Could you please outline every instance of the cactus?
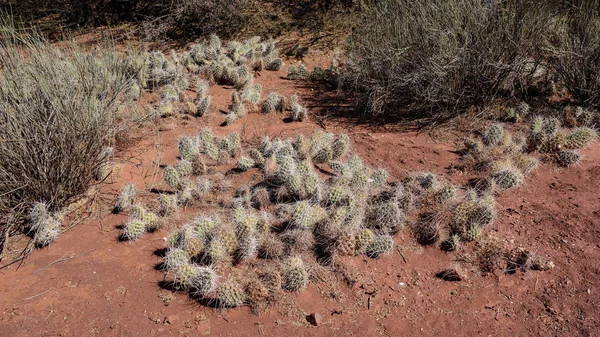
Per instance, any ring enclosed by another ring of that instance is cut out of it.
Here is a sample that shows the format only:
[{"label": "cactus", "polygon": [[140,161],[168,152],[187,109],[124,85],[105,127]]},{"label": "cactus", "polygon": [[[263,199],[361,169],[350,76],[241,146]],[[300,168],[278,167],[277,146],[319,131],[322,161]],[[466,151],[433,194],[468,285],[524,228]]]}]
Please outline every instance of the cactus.
[{"label": "cactus", "polygon": [[114,210],[114,212],[121,212],[129,208],[131,205],[136,192],[135,191],[135,186],[132,184],[127,184],[123,189],[117,200]]},{"label": "cactus", "polygon": [[464,201],[455,206],[452,215],[452,220],[451,227],[452,231],[458,234],[461,234],[470,222],[473,214],[477,206],[475,202],[471,201]]},{"label": "cactus", "polygon": [[369,180],[369,176],[367,171],[363,170],[359,171],[355,171],[350,182],[350,186],[354,189],[363,189],[367,187]]},{"label": "cactus", "polygon": [[504,135],[504,131],[501,125],[499,124],[495,124],[485,130],[482,135],[482,140],[485,145],[490,146],[498,145],[501,141]]},{"label": "cactus", "polygon": [[283,110],[282,100],[281,96],[277,93],[275,92],[271,92],[263,103],[262,106],[262,112],[265,113],[282,112]]},{"label": "cactus", "polygon": [[258,244],[259,244],[258,240],[255,236],[251,235],[239,240],[237,254],[239,261],[246,261],[255,257],[256,257],[258,250]]},{"label": "cactus", "polygon": [[494,221],[495,215],[494,210],[492,205],[480,202],[472,211],[469,218],[469,223],[478,227],[482,227],[490,224]]},{"label": "cactus", "polygon": [[449,186],[445,186],[436,191],[435,194],[434,198],[437,204],[442,204],[452,199],[456,196],[456,187],[451,185]]},{"label": "cactus", "polygon": [[373,224],[375,228],[384,229],[393,229],[403,225],[403,217],[398,205],[394,201],[390,201],[377,205],[374,209],[377,215],[376,218],[376,222]]},{"label": "cactus", "polygon": [[393,238],[388,235],[382,235],[374,238],[373,239],[366,249],[366,255],[373,258],[376,258],[382,255],[391,253],[393,246]]},{"label": "cactus", "polygon": [[194,157],[194,153],[196,153],[196,147],[192,138],[188,137],[181,137],[179,140],[178,144],[179,150],[179,157],[182,159],[186,160],[190,160]]},{"label": "cactus", "polygon": [[186,177],[190,175],[194,172],[194,168],[192,163],[190,161],[186,160],[179,160],[176,165],[175,168],[179,177],[182,178]]},{"label": "cactus", "polygon": [[173,214],[177,209],[177,197],[174,195],[160,194],[158,198],[159,211],[158,214],[162,216],[167,216]]},{"label": "cactus", "polygon": [[238,162],[237,166],[240,170],[245,171],[246,171],[254,167],[256,164],[254,160],[250,158],[241,156],[238,160]]},{"label": "cactus", "polygon": [[221,241],[221,240],[214,238],[216,239],[211,240],[209,245],[205,253],[210,260],[213,263],[221,260],[226,257],[227,253],[227,249],[226,248]]},{"label": "cactus", "polygon": [[41,222],[49,217],[49,213],[47,204],[40,202],[35,202],[32,207],[29,214],[29,218],[31,223],[31,230],[35,231],[40,228]]},{"label": "cactus", "polygon": [[342,163],[335,161],[331,161],[328,163],[332,170],[337,173],[341,175],[346,171],[346,165],[345,165]]},{"label": "cactus", "polygon": [[438,185],[437,177],[434,174],[430,173],[425,173],[423,174],[418,176],[417,179],[418,182],[420,187],[424,190],[428,190]]},{"label": "cactus", "polygon": [[511,167],[508,167],[497,171],[492,174],[492,178],[493,178],[496,185],[497,186],[502,189],[509,189],[514,188],[520,186],[523,182],[524,178],[522,173],[516,169]]},{"label": "cactus", "polygon": [[48,245],[54,241],[59,234],[61,224],[58,220],[51,216],[46,216],[39,221],[37,227],[34,237],[34,242],[35,246],[40,248]]},{"label": "cactus", "polygon": [[293,103],[292,105],[291,103],[291,108],[290,117],[292,121],[302,122],[308,119],[308,112],[307,108],[303,106],[298,103]]},{"label": "cactus", "polygon": [[331,145],[332,153],[332,158],[333,160],[337,160],[345,156],[349,148],[350,142],[350,140],[347,134],[340,134],[338,138],[333,141]]},{"label": "cactus", "polygon": [[331,162],[332,155],[332,151],[330,147],[326,146],[317,151],[312,157],[312,161],[316,164],[322,164]]},{"label": "cactus", "polygon": [[525,174],[529,174],[535,170],[536,170],[539,164],[537,159],[533,157],[523,154],[519,154],[511,158],[511,162],[521,173]]},{"label": "cactus", "polygon": [[136,240],[142,236],[145,233],[146,229],[145,223],[140,219],[130,219],[124,227],[123,238],[127,240]]},{"label": "cactus", "polygon": [[296,228],[305,229],[310,229],[313,224],[312,211],[310,204],[306,201],[301,201],[296,204],[292,217],[290,221],[290,225]]},{"label": "cactus", "polygon": [[216,289],[217,281],[217,276],[214,270],[210,267],[198,267],[190,289],[195,296],[205,296],[212,292]]},{"label": "cactus", "polygon": [[550,136],[558,133],[561,127],[561,125],[560,121],[556,118],[546,118],[548,119],[544,119],[542,125],[542,129],[543,133]]},{"label": "cactus", "polygon": [[280,58],[276,57],[276,58],[269,59],[265,64],[265,69],[271,71],[276,71],[280,70],[280,69],[283,64],[283,60]]},{"label": "cactus", "polygon": [[185,263],[180,265],[175,269],[174,280],[180,287],[187,290],[193,287],[194,281],[197,277],[200,268],[189,263]]},{"label": "cactus", "polygon": [[349,168],[351,172],[356,172],[362,170],[363,170],[363,163],[361,158],[358,155],[354,155],[350,157],[347,162],[347,167]]},{"label": "cactus", "polygon": [[262,274],[260,277],[261,282],[267,289],[271,294],[280,290],[282,285],[282,277],[280,273],[276,271],[273,271]]},{"label": "cactus", "polygon": [[370,184],[374,187],[380,187],[386,184],[387,180],[388,172],[384,169],[380,168],[380,169],[375,170],[371,176],[372,183]]},{"label": "cactus", "polygon": [[356,244],[356,238],[355,234],[351,231],[343,231],[336,241],[336,249],[337,253],[343,256],[352,256],[355,254]]},{"label": "cactus", "polygon": [[141,219],[145,226],[145,230],[148,232],[152,232],[157,230],[159,227],[159,220],[156,214],[152,212],[146,211],[144,214],[142,219]]},{"label": "cactus", "polygon": [[264,157],[260,151],[256,149],[251,149],[249,153],[250,157],[254,162],[256,166],[261,167],[265,164],[265,159]]},{"label": "cactus", "polygon": [[479,237],[481,233],[481,229],[480,227],[475,225],[476,226],[471,226],[465,231],[463,235],[463,239],[468,242],[476,240]]},{"label": "cactus", "polygon": [[178,190],[182,188],[182,184],[180,178],[180,176],[176,168],[172,166],[167,166],[164,170],[163,175],[164,181],[170,186],[176,190]]},{"label": "cactus", "polygon": [[195,116],[197,117],[201,117],[207,114],[209,108],[211,103],[211,96],[208,95],[198,102],[195,108]]},{"label": "cactus", "polygon": [[579,149],[584,147],[587,145],[597,137],[595,130],[587,127],[581,127],[574,130],[565,137],[564,144],[565,149]]},{"label": "cactus", "polygon": [[282,280],[281,287],[285,290],[293,292],[298,290],[306,286],[308,282],[308,273],[305,268],[302,260],[298,257],[292,257],[285,263],[284,270]]},{"label": "cactus", "polygon": [[217,287],[216,292],[216,297],[221,305],[224,307],[238,307],[243,305],[246,303],[247,299],[246,295],[243,289],[238,283],[231,281],[227,281]]},{"label": "cactus", "polygon": [[368,247],[369,247],[373,240],[374,236],[372,231],[368,229],[362,229],[356,236],[356,240],[355,253],[357,254],[361,254],[366,253]]},{"label": "cactus", "polygon": [[215,145],[213,141],[211,140],[210,142],[206,142],[204,145],[204,150],[207,155],[210,159],[214,161],[218,161],[220,153],[219,148]]},{"label": "cactus", "polygon": [[166,254],[163,261],[164,266],[169,270],[176,270],[179,266],[185,265],[189,263],[190,257],[183,249],[177,248],[171,248]]},{"label": "cactus", "polygon": [[344,196],[344,191],[343,184],[339,182],[337,183],[336,183],[332,186],[331,187],[327,196],[327,203],[330,205],[338,205],[342,200]]},{"label": "cactus", "polygon": [[561,166],[566,167],[579,163],[582,157],[582,156],[579,152],[570,150],[562,150],[557,153],[558,162]]},{"label": "cactus", "polygon": [[316,202],[318,202],[321,198],[321,193],[322,191],[321,184],[318,177],[315,172],[311,172],[305,176],[304,183],[304,188],[307,197]]}]

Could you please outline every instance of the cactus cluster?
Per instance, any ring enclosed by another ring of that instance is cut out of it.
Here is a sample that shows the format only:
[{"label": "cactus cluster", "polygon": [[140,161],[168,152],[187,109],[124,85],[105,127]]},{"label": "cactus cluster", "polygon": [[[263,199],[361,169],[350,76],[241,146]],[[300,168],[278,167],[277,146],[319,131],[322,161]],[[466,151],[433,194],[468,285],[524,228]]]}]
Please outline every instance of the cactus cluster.
[{"label": "cactus cluster", "polygon": [[136,193],[135,186],[132,184],[127,184],[123,189],[121,193],[117,199],[116,204],[114,208],[114,212],[118,213],[126,210],[131,206]]},{"label": "cactus cluster", "polygon": [[281,288],[285,290],[293,292],[305,287],[308,282],[308,273],[304,265],[304,262],[298,257],[292,257],[285,264],[281,282]]}]

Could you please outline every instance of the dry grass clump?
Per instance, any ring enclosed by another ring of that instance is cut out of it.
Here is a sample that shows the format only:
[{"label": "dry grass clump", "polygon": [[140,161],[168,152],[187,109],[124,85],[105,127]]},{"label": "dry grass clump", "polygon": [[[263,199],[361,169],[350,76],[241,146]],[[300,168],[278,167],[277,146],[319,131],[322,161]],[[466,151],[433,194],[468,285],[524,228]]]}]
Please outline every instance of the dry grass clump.
[{"label": "dry grass clump", "polygon": [[[0,162],[0,246],[4,247],[6,238],[20,230],[28,212],[37,203],[45,204],[49,214],[54,214],[83,194],[95,178],[104,179],[110,174],[110,160],[112,151],[108,148],[118,130],[116,119],[124,116],[118,112],[123,103],[123,94],[131,88],[136,70],[130,66],[125,56],[110,49],[90,55],[72,43],[63,43],[60,47],[48,44],[36,31],[17,31],[9,24],[2,22],[0,49],[0,154],[2,158]],[[34,235],[44,235],[48,239],[36,240],[40,246],[51,242],[60,227],[57,221],[45,219],[41,228],[52,228],[47,231],[42,229]]]}]

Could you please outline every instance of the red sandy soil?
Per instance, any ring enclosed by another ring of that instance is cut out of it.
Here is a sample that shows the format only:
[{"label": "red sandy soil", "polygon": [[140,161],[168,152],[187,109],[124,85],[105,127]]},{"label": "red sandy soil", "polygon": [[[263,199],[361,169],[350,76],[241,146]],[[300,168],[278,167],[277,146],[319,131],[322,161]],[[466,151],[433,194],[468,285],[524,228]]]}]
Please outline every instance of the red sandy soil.
[{"label": "red sandy soil", "polygon": [[[178,136],[197,134],[204,126],[211,126],[216,135],[221,136],[234,131],[240,132],[244,141],[251,142],[264,135],[292,137],[299,133],[309,134],[319,127],[316,117],[305,123],[285,123],[282,115],[250,114],[229,127],[219,127],[225,117],[218,110],[227,110],[231,89],[212,85],[213,107],[209,116],[200,118],[180,116],[167,118],[132,131],[131,145],[117,153],[122,167],[119,179],[101,188],[102,193],[95,199],[96,211],[81,224],[65,232],[49,247],[34,251],[25,263],[0,270],[0,336],[307,336],[595,336],[599,336],[600,318],[600,152],[598,143],[583,151],[584,158],[579,166],[563,170],[545,163],[519,188],[499,196],[499,218],[488,230],[506,244],[525,247],[555,263],[555,268],[545,272],[531,271],[508,275],[500,271],[486,276],[470,271],[466,281],[448,282],[436,278],[434,274],[453,265],[454,254],[445,253],[435,246],[421,247],[407,233],[396,237],[398,250],[379,259],[356,257],[351,260],[355,282],[351,287],[343,283],[311,283],[306,290],[290,295],[259,315],[253,315],[247,307],[223,310],[201,306],[180,292],[173,293],[158,286],[165,275],[154,267],[161,260],[154,252],[165,247],[166,230],[148,234],[134,242],[118,242],[126,216],[109,214],[110,206],[125,183],[133,182],[142,191],[150,181],[151,163],[156,157],[158,142],[165,151],[159,164],[175,164]],[[352,140],[352,150],[361,155],[371,167],[385,167],[396,180],[409,170],[427,170],[443,175],[457,159],[452,135],[443,143],[415,130],[369,127],[345,122],[341,119],[328,119],[325,123],[328,132],[348,132]],[[327,102],[311,99],[318,92],[305,83],[285,80],[282,72],[263,72],[255,80],[264,86],[263,96],[274,89],[286,96],[298,92],[310,108],[334,110],[347,103],[341,94],[330,94],[338,99]],[[309,325],[305,317],[318,312],[323,320],[318,326]],[[448,176],[451,181],[460,181],[462,176]],[[240,175],[257,175],[256,169]],[[175,129],[160,132],[169,124]]]}]

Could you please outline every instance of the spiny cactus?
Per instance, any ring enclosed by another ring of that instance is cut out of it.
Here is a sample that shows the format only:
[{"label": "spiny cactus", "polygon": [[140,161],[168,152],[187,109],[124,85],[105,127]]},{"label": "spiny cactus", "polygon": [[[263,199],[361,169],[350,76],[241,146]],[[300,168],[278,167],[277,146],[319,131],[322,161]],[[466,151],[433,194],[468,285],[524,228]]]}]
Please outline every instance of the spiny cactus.
[{"label": "spiny cactus", "polygon": [[372,183],[370,184],[374,187],[380,187],[386,184],[387,180],[388,172],[384,169],[380,168],[380,169],[375,170],[371,176]]},{"label": "spiny cactus", "polygon": [[121,212],[125,210],[131,206],[133,199],[135,195],[135,186],[132,184],[127,184],[123,189],[117,200],[114,210],[114,212]]},{"label": "spiny cactus", "polygon": [[535,170],[536,170],[539,164],[537,159],[531,156],[523,154],[519,154],[511,158],[511,162],[518,170],[524,174],[529,174]]},{"label": "spiny cactus", "polygon": [[281,287],[285,290],[293,292],[298,290],[306,286],[308,282],[308,273],[305,268],[303,261],[298,257],[291,257],[285,264],[283,274]]},{"label": "spiny cactus", "polygon": [[190,161],[182,159],[178,161],[175,167],[176,170],[180,178],[186,177],[190,175],[194,172],[194,168],[192,163]]},{"label": "spiny cactus", "polygon": [[274,270],[273,271],[267,272],[260,275],[260,279],[261,283],[265,286],[270,293],[273,293],[279,291],[282,287],[282,276],[278,271]]},{"label": "spiny cactus", "polygon": [[555,134],[549,135],[543,137],[538,147],[539,150],[544,153],[553,153],[559,151],[563,147],[565,140],[565,135],[560,132],[556,132]]},{"label": "spiny cactus", "polygon": [[292,121],[302,122],[308,119],[308,112],[307,108],[303,106],[298,103],[293,103],[292,102],[291,107],[290,117]]},{"label": "spiny cactus", "polygon": [[347,162],[347,167],[349,168],[351,172],[355,172],[359,171],[363,169],[363,162],[359,155],[354,155],[350,157]]},{"label": "spiny cactus", "polygon": [[198,267],[197,271],[195,276],[190,290],[194,295],[199,296],[205,296],[209,294],[215,290],[217,285],[217,281],[218,277],[214,270],[210,267]]},{"label": "spiny cactus", "polygon": [[331,162],[332,155],[332,151],[330,147],[329,146],[325,146],[320,149],[316,152],[314,154],[312,157],[312,161],[316,164],[322,164]]},{"label": "spiny cactus", "polygon": [[179,156],[181,159],[188,160],[192,160],[196,151],[196,146],[193,141],[192,138],[188,137],[181,137],[179,140],[179,145],[178,143],[179,151]]},{"label": "spiny cactus", "polygon": [[362,229],[356,236],[356,240],[355,253],[357,254],[361,254],[366,253],[367,249],[372,242],[374,237],[373,233],[371,230],[367,229]]},{"label": "spiny cactus", "polygon": [[42,221],[49,217],[49,213],[47,204],[42,202],[35,202],[32,207],[29,214],[29,218],[31,223],[31,228],[34,232],[39,228]]},{"label": "spiny cactus", "polygon": [[249,153],[250,157],[258,167],[262,167],[265,163],[265,159],[261,152],[259,150],[255,149],[251,149]]},{"label": "spiny cactus", "polygon": [[146,212],[145,208],[140,204],[134,204],[136,205],[132,205],[129,211],[129,215],[133,218],[142,220]]},{"label": "spiny cactus", "polygon": [[344,196],[344,187],[342,183],[338,182],[331,186],[331,187],[327,196],[327,203],[330,205],[335,205],[339,204],[342,200]]},{"label": "spiny cactus", "polygon": [[582,156],[579,152],[571,150],[562,150],[557,153],[558,162],[561,166],[566,167],[579,163],[582,157]]},{"label": "spiny cactus", "polygon": [[363,189],[367,187],[369,180],[369,176],[367,171],[363,170],[359,171],[355,171],[350,182],[350,186],[354,189]]},{"label": "spiny cactus", "polygon": [[480,235],[481,233],[481,227],[474,225],[476,226],[471,226],[467,228],[463,235],[463,239],[468,242],[476,240]]},{"label": "spiny cactus", "polygon": [[167,166],[164,170],[163,175],[164,181],[170,186],[176,190],[178,190],[182,188],[182,183],[180,177],[180,175],[175,167],[171,166]]},{"label": "spiny cactus", "polygon": [[48,215],[40,220],[37,224],[37,228],[35,232],[33,241],[34,241],[35,246],[40,248],[48,245],[54,241],[59,234],[60,230],[61,223],[57,219],[52,216]]},{"label": "spiny cactus", "polygon": [[195,116],[197,117],[201,117],[207,114],[208,111],[211,103],[211,96],[208,95],[198,102],[195,109]]},{"label": "spiny cactus", "polygon": [[560,131],[561,125],[560,121],[556,118],[545,118],[547,119],[543,119],[542,127],[542,131],[547,135],[554,135]]},{"label": "spiny cactus", "polygon": [[316,202],[320,201],[322,192],[322,189],[320,181],[318,177],[315,172],[311,172],[305,176],[304,181],[304,187],[307,197]]},{"label": "spiny cactus", "polygon": [[256,164],[254,160],[250,158],[242,156],[238,159],[238,163],[237,165],[240,170],[245,171],[246,171],[256,166]]},{"label": "spiny cactus", "polygon": [[180,287],[187,290],[193,287],[194,281],[197,277],[199,269],[200,268],[189,263],[185,263],[180,265],[175,269],[174,280]]},{"label": "spiny cactus", "polygon": [[212,262],[216,262],[221,260],[227,256],[227,250],[222,241],[216,238],[214,238],[214,239],[210,241],[209,245],[205,253],[210,260]]},{"label": "spiny cactus", "polygon": [[281,66],[283,65],[283,61],[281,58],[277,57],[275,58],[267,59],[265,63],[265,69],[271,71],[276,71],[280,70]]},{"label": "spiny cactus", "polygon": [[348,135],[346,134],[341,134],[332,142],[331,146],[332,152],[332,158],[333,160],[337,160],[345,156],[348,151],[350,144],[350,140]]},{"label": "spiny cactus", "polygon": [[382,255],[391,253],[393,246],[393,238],[388,235],[382,235],[374,238],[373,239],[366,249],[366,253],[368,257],[376,258]]},{"label": "spiny cactus", "polygon": [[253,235],[251,235],[239,240],[238,244],[237,257],[239,261],[246,261],[250,259],[255,258],[258,252],[258,248],[259,242],[257,238]]},{"label": "spiny cactus", "polygon": [[497,186],[502,189],[509,189],[514,188],[520,186],[523,182],[524,178],[522,173],[518,170],[512,167],[508,167],[497,171],[492,174],[492,177]]},{"label": "spiny cactus", "polygon": [[261,95],[262,91],[262,87],[260,84],[256,84],[250,88],[245,90],[241,97],[242,100],[246,100],[254,103],[258,103],[260,100]]},{"label": "spiny cactus", "polygon": [[440,247],[443,251],[451,252],[455,251],[460,243],[460,236],[456,235],[451,235],[449,238],[441,242]]},{"label": "spiny cactus", "polygon": [[175,195],[161,194],[160,194],[158,198],[159,211],[158,214],[162,216],[167,216],[173,214],[177,209],[177,198]]},{"label": "spiny cactus", "polygon": [[219,285],[216,290],[216,297],[221,305],[224,307],[238,307],[243,305],[247,302],[247,298],[243,288],[237,283],[232,281],[228,281]]},{"label": "spiny cactus", "polygon": [[565,149],[579,149],[584,147],[587,145],[597,137],[595,130],[587,127],[581,127],[574,130],[565,137],[564,145]]},{"label": "spiny cactus", "polygon": [[451,185],[449,186],[445,186],[435,191],[435,197],[434,195],[435,200],[438,204],[442,204],[452,199],[456,196],[456,187]]},{"label": "spiny cactus", "polygon": [[276,92],[272,92],[271,91],[262,105],[262,112],[266,113],[281,112],[282,112],[284,108],[282,103],[283,99],[282,99],[281,95]]},{"label": "spiny cactus", "polygon": [[355,254],[356,242],[356,238],[355,234],[351,231],[343,231],[338,237],[336,241],[336,247],[335,245],[336,252],[342,256],[352,256]]},{"label": "spiny cactus", "polygon": [[146,211],[144,214],[142,219],[141,219],[145,226],[147,232],[152,232],[158,229],[160,224],[159,225],[159,220],[157,215],[156,214],[152,212]]},{"label": "spiny cactus", "polygon": [[169,270],[176,270],[178,267],[189,263],[190,257],[183,249],[177,248],[170,248],[165,255],[163,259],[163,263],[165,267]]},{"label": "spiny cactus", "polygon": [[312,214],[312,210],[310,204],[306,201],[301,201],[296,204],[290,223],[291,226],[302,229],[310,229],[313,223]]},{"label": "spiny cactus", "polygon": [[144,234],[146,230],[146,224],[142,221],[144,220],[132,218],[134,219],[130,219],[124,227],[123,237],[127,240],[135,240],[139,238]]},{"label": "spiny cactus", "polygon": [[504,130],[500,124],[496,124],[491,126],[484,131],[482,135],[482,140],[485,145],[490,146],[496,145],[500,143],[502,139],[504,134]]}]

